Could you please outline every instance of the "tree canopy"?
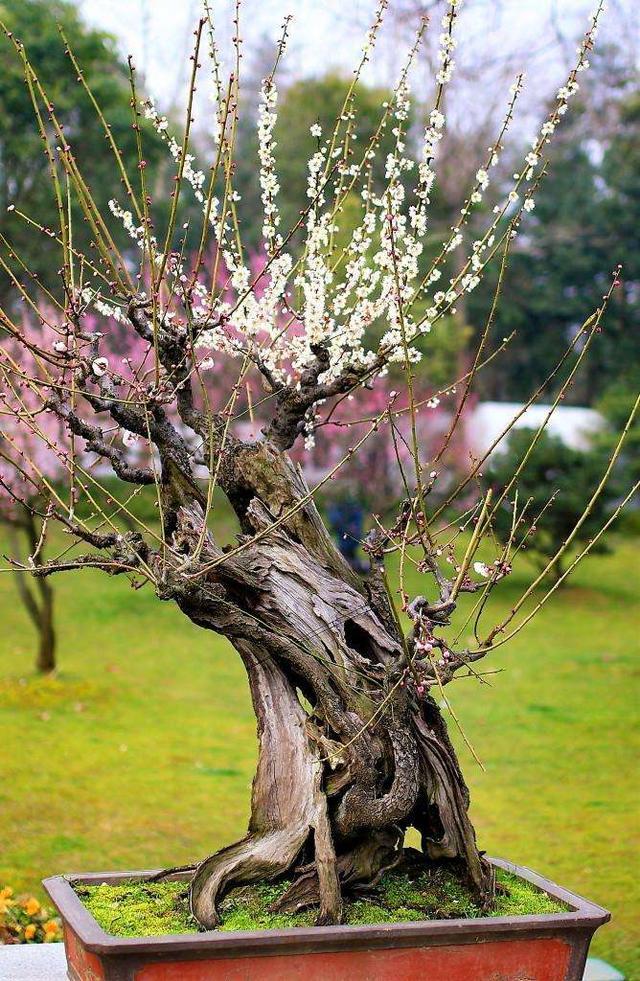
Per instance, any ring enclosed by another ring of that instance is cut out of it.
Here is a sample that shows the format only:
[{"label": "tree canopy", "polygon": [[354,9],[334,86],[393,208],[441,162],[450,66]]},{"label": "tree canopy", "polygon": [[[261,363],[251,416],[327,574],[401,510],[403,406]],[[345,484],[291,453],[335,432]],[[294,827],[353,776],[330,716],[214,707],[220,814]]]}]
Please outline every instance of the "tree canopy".
[{"label": "tree canopy", "polygon": [[[94,108],[80,84],[74,84],[75,72],[60,32],[68,39],[85,79],[110,126],[113,137],[130,166],[136,157],[135,135],[132,125],[127,65],[119,58],[113,37],[84,25],[74,6],[62,0],[0,0],[0,20],[16,38],[28,40],[30,63],[46,89],[64,131],[82,156],[84,174],[98,205],[106,212],[109,198],[122,195],[120,177],[105,146],[105,135]],[[21,62],[8,38],[3,36],[0,61],[0,231],[27,266],[49,288],[58,284],[59,247],[42,236],[35,236],[25,221],[6,208],[12,206],[46,227],[55,228],[58,223],[54,193],[48,174],[48,164]],[[150,165],[158,158],[159,140],[149,126],[145,138],[145,151]],[[76,243],[81,252],[89,245],[86,227],[79,219],[76,223]],[[0,296],[6,297],[8,285],[4,276],[0,275]]]}]

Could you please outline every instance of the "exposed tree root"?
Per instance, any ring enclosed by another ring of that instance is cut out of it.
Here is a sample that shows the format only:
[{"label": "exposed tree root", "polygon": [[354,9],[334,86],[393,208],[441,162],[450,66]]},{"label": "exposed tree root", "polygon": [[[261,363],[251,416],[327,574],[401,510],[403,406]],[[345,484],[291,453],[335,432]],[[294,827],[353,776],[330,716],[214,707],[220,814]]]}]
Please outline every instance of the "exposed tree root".
[{"label": "exposed tree root", "polygon": [[148,878],[146,881],[151,882],[158,882],[171,876],[178,873],[190,871],[195,871],[198,866],[198,862],[186,865],[172,867],[161,870]]},{"label": "exposed tree root", "polygon": [[[402,852],[397,849],[403,836],[399,829],[388,829],[369,834],[350,850],[337,858],[337,868],[340,885],[343,893],[359,884],[375,885],[383,872],[395,866],[400,860]],[[276,912],[285,912],[292,913],[311,906],[317,905],[320,901],[320,885],[316,863],[312,863],[299,869],[296,877],[284,894],[273,904],[272,909]]]},{"label": "exposed tree root", "polygon": [[220,923],[216,905],[229,885],[247,883],[278,877],[290,869],[313,831],[320,871],[321,895],[321,916],[326,922],[340,920],[341,900],[326,809],[326,799],[321,788],[321,766],[305,728],[306,715],[285,675],[270,658],[262,662],[246,648],[242,653],[248,673],[259,733],[259,760],[252,793],[252,816],[247,838],[208,857],[198,866],[190,887],[190,905],[194,915],[206,928],[213,928]]}]

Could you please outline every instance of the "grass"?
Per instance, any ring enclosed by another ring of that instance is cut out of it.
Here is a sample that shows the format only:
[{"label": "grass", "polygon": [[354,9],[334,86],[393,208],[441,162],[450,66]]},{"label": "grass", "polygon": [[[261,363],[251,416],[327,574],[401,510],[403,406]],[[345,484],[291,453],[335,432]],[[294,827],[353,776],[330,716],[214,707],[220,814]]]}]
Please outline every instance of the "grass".
[{"label": "grass", "polygon": [[[105,931],[119,937],[155,936],[198,932],[197,923],[190,914],[184,882],[166,881],[158,883],[133,882],[114,885],[77,886],[76,891],[86,907]],[[364,898],[347,898],[344,909],[345,921],[347,925],[405,922],[427,919],[479,917],[483,914],[468,891],[451,871],[440,868],[429,873],[410,878],[404,873],[390,872],[383,876],[374,896]],[[285,893],[288,883],[284,881],[275,884],[260,884],[232,889],[221,903],[221,931],[241,931],[313,926],[318,909],[309,909],[290,914],[272,912],[271,905]],[[502,890],[491,916],[541,914],[558,912],[567,908],[528,883],[500,869],[496,874]]]},{"label": "grass", "polygon": [[[58,678],[41,680],[32,675],[33,639],[8,574],[0,575],[0,725],[3,780],[0,784],[0,882],[36,891],[41,877],[61,872],[172,866],[198,859],[245,832],[255,753],[255,729],[246,683],[238,658],[226,642],[191,625],[174,607],[159,602],[149,589],[133,592],[125,582],[87,571],[57,580],[60,671]],[[638,545],[629,540],[612,556],[587,560],[569,587],[552,598],[540,617],[509,646],[493,655],[490,667],[508,669],[488,678],[490,687],[465,679],[449,687],[448,695],[486,769],[481,772],[454,731],[472,793],[474,819],[482,846],[490,853],[529,866],[613,910],[613,923],[600,931],[593,949],[632,978],[640,978],[640,954],[633,935],[640,904],[637,870],[638,790],[637,735],[632,726],[637,713]],[[523,564],[503,588],[501,604],[506,608],[527,579]]]}]

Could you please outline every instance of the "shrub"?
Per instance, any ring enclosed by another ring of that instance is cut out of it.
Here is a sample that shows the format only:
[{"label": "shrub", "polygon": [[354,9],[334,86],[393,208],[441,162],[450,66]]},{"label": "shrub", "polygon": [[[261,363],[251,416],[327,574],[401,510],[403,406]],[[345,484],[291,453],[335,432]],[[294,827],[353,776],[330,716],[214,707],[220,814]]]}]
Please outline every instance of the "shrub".
[{"label": "shrub", "polygon": [[15,896],[12,887],[6,886],[0,889],[0,943],[7,944],[44,943],[60,941],[62,937],[61,921],[58,917],[52,916],[51,910],[41,905],[38,899],[31,895]]}]

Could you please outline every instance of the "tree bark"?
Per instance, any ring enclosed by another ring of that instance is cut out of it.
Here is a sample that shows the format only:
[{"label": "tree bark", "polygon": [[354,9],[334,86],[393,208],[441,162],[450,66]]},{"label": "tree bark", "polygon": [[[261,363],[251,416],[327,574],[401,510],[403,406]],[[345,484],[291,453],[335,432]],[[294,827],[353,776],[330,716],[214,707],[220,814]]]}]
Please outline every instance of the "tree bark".
[{"label": "tree bark", "polygon": [[401,861],[404,833],[411,825],[420,831],[426,858],[458,860],[482,902],[491,903],[494,879],[489,864],[480,856],[467,811],[470,799],[437,703],[411,685],[406,649],[378,571],[362,578],[353,572],[334,545],[311,500],[302,477],[285,455],[267,442],[237,450],[223,479],[244,531],[238,548],[223,554],[208,532],[199,551],[204,521],[200,502],[180,506],[172,543],[194,566],[189,576],[165,576],[164,598],[174,600],[194,623],[227,636],[239,654],[247,671],[258,726],[259,760],[253,785],[251,819],[246,837],[207,858],[197,867],[190,889],[191,909],[201,924],[210,929],[219,924],[218,903],[230,886],[290,875],[291,883],[279,904],[283,910],[319,905],[318,923],[340,923],[344,890],[376,881],[383,870]]},{"label": "tree bark", "polygon": [[[56,670],[56,637],[54,623],[54,591],[48,580],[44,578],[35,578],[33,587],[29,586],[26,576],[23,572],[16,572],[14,577],[20,599],[37,633],[37,650],[35,662],[35,668],[38,673],[47,674]],[[33,555],[36,549],[39,535],[33,515],[25,509],[23,520],[17,525],[11,522],[9,526],[14,551],[18,556],[23,550],[20,545],[18,529],[22,530],[26,539],[30,554]]]},{"label": "tree bark", "polygon": [[36,664],[36,671],[45,674],[54,672],[57,666],[56,657],[56,637],[54,625],[54,598],[53,591],[49,583],[43,579],[36,580],[40,593],[39,618],[38,626],[39,642]]}]

